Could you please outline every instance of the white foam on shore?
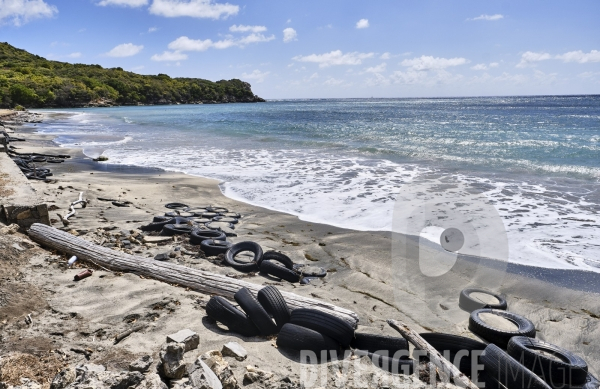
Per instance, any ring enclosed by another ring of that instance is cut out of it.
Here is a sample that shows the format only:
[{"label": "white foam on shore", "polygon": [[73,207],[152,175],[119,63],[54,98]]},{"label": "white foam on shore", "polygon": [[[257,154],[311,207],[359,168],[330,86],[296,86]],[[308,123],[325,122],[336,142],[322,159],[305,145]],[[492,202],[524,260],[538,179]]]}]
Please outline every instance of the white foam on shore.
[{"label": "white foam on shore", "polygon": [[[108,156],[111,163],[159,168],[221,180],[221,191],[229,198],[297,216],[302,220],[358,230],[391,231],[396,195],[403,186],[437,171],[413,164],[399,164],[387,160],[343,156],[318,150],[263,150],[211,148],[200,142],[183,146],[181,142],[158,144],[140,136],[126,134],[121,127],[114,129],[82,113],[74,117],[75,124],[48,123],[45,131],[59,135],[87,135],[89,140],[65,145],[86,148],[111,146],[104,154]],[[600,225],[598,205],[587,202],[585,194],[558,190],[547,185],[513,181],[500,178],[492,179],[455,173],[450,179],[478,188],[492,201],[505,226],[510,248],[509,262],[538,267],[600,271],[600,245],[595,233]],[[105,143],[93,137],[98,133],[108,133],[121,139]]]}]

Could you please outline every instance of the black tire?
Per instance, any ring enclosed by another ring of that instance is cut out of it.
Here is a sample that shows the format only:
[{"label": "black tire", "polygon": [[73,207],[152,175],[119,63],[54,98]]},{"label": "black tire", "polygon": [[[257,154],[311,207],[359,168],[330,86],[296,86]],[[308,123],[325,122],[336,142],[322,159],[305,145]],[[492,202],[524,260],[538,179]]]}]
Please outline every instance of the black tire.
[{"label": "black tire", "polygon": [[223,228],[221,227],[226,227],[230,229],[235,229],[235,225],[231,223],[214,221],[210,221],[212,222],[206,223],[206,227],[212,229],[216,230],[220,230]]},{"label": "black tire", "polygon": [[212,296],[206,306],[206,312],[209,317],[227,326],[229,330],[245,336],[256,336],[260,333],[258,329],[245,313],[236,308],[228,301],[222,297],[218,296]]},{"label": "black tire", "polygon": [[282,279],[292,283],[296,283],[300,281],[300,275],[293,271],[283,266],[281,266],[269,260],[263,259],[259,267],[261,273],[269,275],[275,278]]},{"label": "black tire", "polygon": [[212,218],[213,221],[224,222],[225,222],[233,224],[237,224],[238,223],[238,219],[230,217],[221,216],[217,216]]},{"label": "black tire", "polygon": [[480,358],[482,364],[487,375],[488,375],[510,389],[551,389],[544,381],[497,346],[494,344],[489,344],[484,351]]},{"label": "black tire", "polygon": [[393,356],[396,352],[404,350],[408,354],[408,342],[403,337],[395,337],[355,332],[350,345],[353,349],[371,353],[382,354],[383,351],[387,351],[388,356]]},{"label": "black tire", "polygon": [[241,288],[234,296],[234,298],[246,314],[259,330],[262,335],[266,336],[278,333],[277,325],[272,321],[271,317],[263,307],[253,295],[249,289],[245,288]]},{"label": "black tire", "polygon": [[293,269],[294,264],[292,260],[286,255],[282,253],[275,251],[271,250],[266,252],[263,255],[263,260],[273,260],[279,262],[284,265],[287,269]]},{"label": "black tire", "polygon": [[274,319],[279,331],[284,325],[290,321],[290,312],[285,300],[276,287],[272,286],[266,286],[259,291],[257,295],[258,300],[263,307]]},{"label": "black tire", "polygon": [[165,224],[162,230],[162,235],[172,236],[175,235],[181,235],[191,233],[193,227],[186,224]]},{"label": "black tire", "polygon": [[302,326],[314,330],[334,339],[344,347],[349,346],[354,336],[354,328],[347,322],[337,317],[315,309],[300,308],[292,311],[290,317],[290,323]]},{"label": "black tire", "polygon": [[232,245],[230,242],[219,240],[208,239],[201,242],[200,246],[202,251],[208,256],[218,256],[219,254],[223,254],[227,252],[227,251]]},{"label": "black tire", "polygon": [[294,264],[293,267],[294,271],[295,271],[300,274],[304,277],[324,277],[328,274],[327,273],[326,269],[323,268],[310,265],[300,264]]},{"label": "black tire", "polygon": [[223,232],[211,230],[207,230],[193,229],[190,235],[190,244],[195,245],[199,245],[205,240],[209,239],[225,241],[226,240],[226,236]]},{"label": "black tire", "polygon": [[594,376],[592,374],[588,373],[588,375],[586,379],[586,384],[581,388],[584,389],[599,389],[600,387],[600,380],[599,380]]},{"label": "black tire", "polygon": [[233,212],[225,212],[224,211],[223,216],[230,217],[238,219],[239,219],[243,216],[241,214]]},{"label": "black tire", "polygon": [[169,203],[165,204],[165,207],[169,209],[176,209],[181,210],[185,208],[188,208],[188,206],[184,204],[175,202],[173,203]]},{"label": "black tire", "polygon": [[[469,355],[461,358],[459,363],[456,367],[464,374],[470,377],[472,376],[472,359],[475,355],[472,352],[477,351],[481,352],[486,348],[486,344],[469,338],[449,334],[435,333],[423,333],[419,335],[445,357],[449,356],[449,361],[454,364],[458,353],[464,350],[469,352]],[[480,361],[474,361],[478,363]]]},{"label": "black tire", "polygon": [[[254,242],[246,241],[244,242],[240,242],[235,244],[226,252],[224,261],[228,265],[239,271],[246,272],[258,271],[259,269],[258,263],[262,260],[263,252],[261,246]],[[252,262],[244,263],[239,262],[235,261],[235,256],[244,251],[249,251],[255,254]]]},{"label": "black tire", "polygon": [[389,372],[393,374],[402,374],[409,375],[413,374],[415,361],[411,359],[394,358],[393,356],[387,356],[374,353],[367,353],[366,355],[370,358],[373,364],[377,367],[385,371]]},{"label": "black tire", "polygon": [[[554,388],[564,388],[574,386],[583,386],[586,382],[588,371],[588,367],[585,361],[580,357],[567,350],[555,345],[536,339],[525,337],[512,337],[508,344],[507,353],[526,367],[532,371]],[[539,352],[539,350],[554,356],[558,358],[552,358],[545,355]]]},{"label": "black tire", "polygon": [[[465,311],[470,313],[475,310],[485,308],[497,309],[502,310],[507,310],[507,301],[504,295],[491,292],[483,289],[473,288],[466,288],[461,291],[459,298],[459,307]],[[479,301],[469,295],[472,293],[481,293],[486,294],[492,296],[498,300],[498,303],[494,304],[489,304]]]},{"label": "black tire", "polygon": [[219,216],[219,214],[214,212],[205,212],[200,214],[201,217],[211,219],[217,216]]},{"label": "black tire", "polygon": [[210,212],[219,213],[225,213],[230,211],[227,208],[221,207],[216,206],[218,207],[216,207],[210,206],[205,208]]},{"label": "black tire", "polygon": [[314,352],[319,358],[322,351],[332,351],[337,354],[341,346],[333,339],[316,331],[300,326],[288,323],[281,328],[276,343],[279,348],[298,350],[296,351],[308,350]]},{"label": "black tire", "polygon": [[153,223],[169,222],[168,221],[172,218],[170,218],[166,216],[154,216],[153,219]]},{"label": "black tire", "polygon": [[[534,324],[526,318],[520,315],[506,311],[484,308],[472,312],[469,319],[469,330],[487,341],[500,347],[506,350],[509,340],[514,336],[524,336],[534,338],[536,334],[536,330]],[[493,314],[504,318],[516,324],[518,329],[513,331],[503,330],[493,327],[482,320],[479,315],[484,313]]]}]

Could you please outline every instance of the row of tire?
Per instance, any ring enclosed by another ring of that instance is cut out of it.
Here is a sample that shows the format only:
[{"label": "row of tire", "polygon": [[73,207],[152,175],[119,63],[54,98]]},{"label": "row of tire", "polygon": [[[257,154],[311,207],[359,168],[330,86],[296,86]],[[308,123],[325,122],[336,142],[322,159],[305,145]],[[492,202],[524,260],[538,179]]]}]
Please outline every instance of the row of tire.
[{"label": "row of tire", "polygon": [[[254,242],[246,241],[233,244],[227,241],[227,235],[217,227],[212,230],[209,222],[204,225],[210,229],[201,229],[202,222],[195,219],[193,215],[208,216],[207,211],[214,218],[210,220],[220,222],[234,220],[236,225],[241,215],[233,213],[222,207],[191,207],[181,203],[168,203],[165,207],[175,210],[164,215],[166,216],[155,216],[150,224],[141,227],[141,231],[160,231],[162,235],[180,235],[189,234],[189,242],[193,245],[200,245],[201,250],[208,256],[215,256],[224,255],[223,263],[241,272],[254,272],[258,271],[272,277],[294,283],[298,282],[306,284],[316,278],[325,277],[327,273],[325,269],[296,264],[287,255],[274,251],[264,252],[261,246]],[[239,259],[242,252],[252,252],[252,260]]]},{"label": "row of tire", "polygon": [[11,158],[20,169],[25,176],[30,179],[44,180],[53,175],[50,169],[37,167],[36,163],[63,163],[65,158],[71,158],[67,155],[58,155],[54,156],[36,153],[19,153],[11,149],[14,147],[8,145],[10,142],[19,141],[25,141],[25,139],[10,137],[9,134],[4,131],[0,131],[0,135],[4,137],[8,148],[7,152]]},{"label": "row of tire", "polygon": [[[558,346],[535,338],[536,334],[535,324],[522,315],[507,311],[508,305],[506,299],[503,295],[493,293],[483,289],[468,288],[461,291],[459,299],[459,307],[470,312],[469,323],[469,330],[481,338],[489,342],[487,346],[483,343],[479,344],[465,341],[467,346],[473,350],[486,350],[480,357],[480,362],[486,367],[487,387],[496,387],[501,384],[509,388],[519,387],[527,381],[527,388],[542,388],[565,389],[574,388],[597,389],[600,384],[588,371],[588,367],[585,361],[580,357],[568,350]],[[482,315],[494,315],[512,322],[517,326],[517,330],[507,330],[496,328],[482,319]],[[485,304],[469,296],[473,293],[483,293],[495,297],[497,303]],[[467,371],[469,366],[462,366]]]},{"label": "row of tire", "polygon": [[[394,374],[412,374],[419,361],[409,358],[408,342],[403,338],[355,332],[352,326],[342,319],[318,310],[301,308],[290,311],[281,293],[273,285],[259,289],[256,298],[248,288],[241,288],[233,297],[241,309],[237,308],[227,300],[218,296],[212,297],[206,307],[206,315],[244,336],[277,335],[277,346],[283,349],[312,351],[318,357],[322,355],[336,356],[344,349],[352,348],[356,354],[369,356],[375,365]],[[508,332],[484,325],[479,316],[483,313],[492,313],[523,323],[528,319],[497,309],[483,308],[471,312],[469,328],[475,333],[491,343],[487,344],[468,338],[449,334],[431,333],[419,334],[447,359],[454,363],[460,371],[474,380],[484,383],[486,388],[497,388],[568,389],[573,388],[598,389],[600,382],[588,372],[587,365],[581,358],[562,348],[534,338],[536,330],[527,329],[524,336],[508,336]],[[478,364],[484,366],[482,371],[473,370]]]}]

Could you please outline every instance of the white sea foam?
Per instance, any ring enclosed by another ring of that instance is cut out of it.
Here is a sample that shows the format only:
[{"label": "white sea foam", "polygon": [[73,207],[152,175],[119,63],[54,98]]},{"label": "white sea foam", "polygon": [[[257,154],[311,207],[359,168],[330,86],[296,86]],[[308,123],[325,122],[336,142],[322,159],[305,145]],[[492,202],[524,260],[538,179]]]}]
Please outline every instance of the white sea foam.
[{"label": "white sea foam", "polygon": [[[440,170],[414,164],[401,164],[385,160],[328,153],[321,150],[282,150],[209,148],[198,142],[196,146],[177,141],[172,144],[158,144],[143,141],[144,135],[129,135],[122,133],[123,129],[114,130],[84,113],[75,117],[76,125],[49,124],[46,131],[64,135],[89,135],[88,139],[65,145],[82,147],[105,146],[111,163],[153,167],[221,180],[221,189],[226,196],[255,205],[296,215],[303,220],[359,230],[391,231],[396,196],[402,187],[431,174],[440,174]],[[584,193],[570,193],[568,189],[556,189],[545,183],[518,182],[513,179],[486,178],[473,174],[451,174],[451,179],[480,189],[493,204],[504,223],[509,243],[509,260],[514,263],[550,268],[590,270],[600,272],[600,246],[595,232],[600,224],[598,205],[588,202]],[[108,133],[119,138],[109,141],[93,138],[96,133]],[[561,166],[560,171],[581,173],[582,166]],[[586,173],[599,178],[598,171],[592,168]],[[531,164],[525,160],[514,163]],[[542,169],[552,171],[552,165]]]}]

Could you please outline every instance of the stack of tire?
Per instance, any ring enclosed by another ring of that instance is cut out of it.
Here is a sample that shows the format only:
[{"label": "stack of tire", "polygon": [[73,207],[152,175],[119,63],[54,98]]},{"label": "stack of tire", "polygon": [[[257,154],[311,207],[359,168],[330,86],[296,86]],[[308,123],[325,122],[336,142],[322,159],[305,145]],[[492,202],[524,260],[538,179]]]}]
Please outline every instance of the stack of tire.
[{"label": "stack of tire", "polygon": [[[486,384],[486,388],[540,388],[566,389],[571,388],[598,389],[600,383],[589,373],[586,362],[580,357],[565,349],[550,343],[535,339],[536,331],[534,324],[528,319],[520,315],[507,311],[507,302],[505,297],[482,289],[468,288],[460,293],[459,306],[470,313],[469,324],[470,331],[487,341],[489,345],[481,344],[475,348],[483,351],[479,361],[484,367],[483,380]],[[506,330],[497,328],[485,322],[481,315],[493,315],[506,319],[518,327],[514,330]],[[471,293],[481,293],[493,296],[498,302],[494,304],[484,304],[471,297]],[[470,375],[469,366],[461,364],[460,371]]]},{"label": "stack of tire", "polygon": [[290,320],[290,311],[283,297],[277,288],[269,286],[260,289],[256,296],[247,288],[241,288],[234,296],[235,301],[239,304],[240,310],[223,297],[216,296],[211,297],[206,307],[206,312],[209,317],[227,326],[229,330],[248,337],[261,335],[266,336],[277,334]]},{"label": "stack of tire", "polygon": [[[315,271],[306,270],[304,265],[294,263],[291,258],[284,254],[276,251],[270,251],[264,252],[261,246],[254,242],[249,241],[245,241],[234,244],[226,251],[224,260],[225,264],[241,272],[253,272],[260,271],[261,274],[270,276],[278,279],[282,279],[292,283],[307,283],[313,278],[326,276],[327,273],[325,269],[319,268]],[[251,252],[254,257],[249,261],[244,261],[237,258],[243,252]]]}]

